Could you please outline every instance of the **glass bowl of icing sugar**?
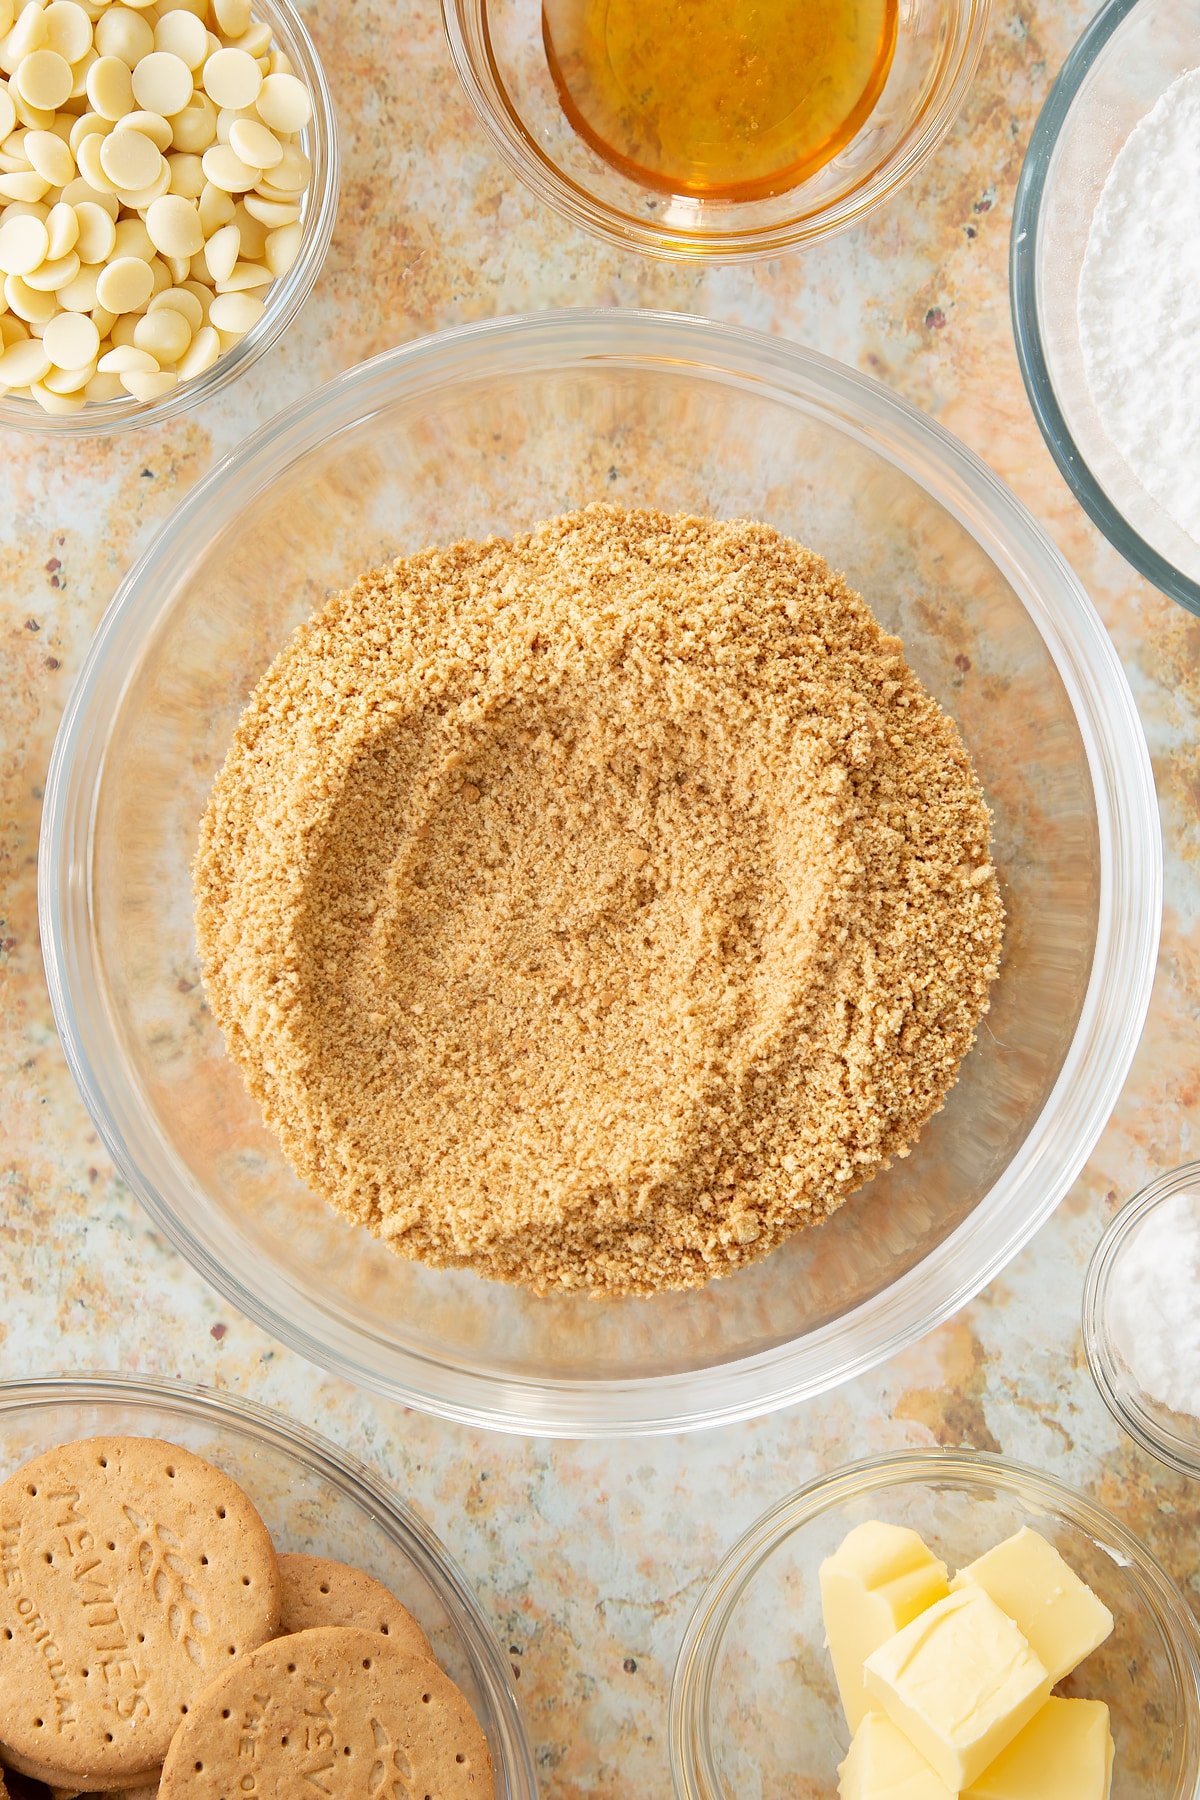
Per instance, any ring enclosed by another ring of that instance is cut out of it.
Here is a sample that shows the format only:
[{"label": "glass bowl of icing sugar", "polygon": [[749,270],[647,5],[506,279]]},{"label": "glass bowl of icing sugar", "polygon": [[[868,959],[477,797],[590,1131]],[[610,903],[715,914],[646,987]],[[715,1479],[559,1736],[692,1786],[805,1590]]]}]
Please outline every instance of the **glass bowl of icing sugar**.
[{"label": "glass bowl of icing sugar", "polygon": [[1146,1186],[1117,1214],[1094,1253],[1085,1282],[1083,1328],[1088,1361],[1101,1395],[1118,1422],[1142,1447],[1182,1473],[1200,1478],[1200,1164],[1199,1160],[1173,1170]]},{"label": "glass bowl of icing sugar", "polygon": [[1048,447],[1077,499],[1112,543],[1141,574],[1194,613],[1200,614],[1200,463],[1196,422],[1200,414],[1200,241],[1194,228],[1195,196],[1200,184],[1200,50],[1194,9],[1172,0],[1109,0],[1090,23],[1061,70],[1035,128],[1018,187],[1012,236],[1011,289],[1016,344],[1027,391]]}]

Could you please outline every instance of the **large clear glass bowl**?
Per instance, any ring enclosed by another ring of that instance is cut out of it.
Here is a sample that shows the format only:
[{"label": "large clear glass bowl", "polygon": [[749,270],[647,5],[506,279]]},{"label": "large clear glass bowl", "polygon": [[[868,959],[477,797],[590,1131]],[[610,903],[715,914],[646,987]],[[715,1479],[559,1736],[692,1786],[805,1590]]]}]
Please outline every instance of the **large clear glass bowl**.
[{"label": "large clear glass bowl", "polygon": [[1011,253],[1011,295],[1017,352],[1029,398],[1046,443],[1074,495],[1106,537],[1138,572],[1194,613],[1200,614],[1200,546],[1150,497],[1107,434],[1091,397],[1080,341],[1078,302],[1080,274],[1095,208],[1114,161],[1134,128],[1180,75],[1200,65],[1196,9],[1177,0],[1109,0],[1092,19],[1066,61],[1038,119],[1024,163],[1015,200]]},{"label": "large clear glass bowl", "polygon": [[819,1564],[854,1526],[875,1518],[918,1531],[954,1569],[1025,1526],[1045,1536],[1113,1612],[1115,1631],[1060,1691],[1108,1703],[1116,1748],[1112,1800],[1195,1800],[1200,1793],[1200,1636],[1184,1599],[1153,1558],[1117,1519],[1051,1477],[991,1455],[934,1450],[886,1456],[843,1469],[800,1490],[769,1511],[727,1555],[701,1596],[680,1652],[672,1689],[670,1751],[677,1800],[792,1800],[837,1794],[836,1767],[847,1751],[847,1735],[825,1646],[818,1580]]},{"label": "large clear glass bowl", "polygon": [[[993,1277],[1046,1219],[1080,1170],[1117,1097],[1141,1029],[1156,951],[1162,873],[1153,781],[1136,712],[1114,651],[1072,572],[1011,494],[968,451],[881,386],[788,342],[678,316],[581,310],[468,327],[405,347],[344,376],[269,423],[192,492],[121,587],[93,643],[65,714],[47,782],[40,881],[41,922],[51,996],[69,1061],[107,1146],[156,1223],[207,1278],[276,1337],[327,1367],[404,1402],[493,1427],[576,1435],[678,1429],[758,1414],[842,1382],[929,1330]],[[194,945],[189,871],[204,801],[249,691],[294,626],[362,569],[428,543],[512,530],[595,498],[766,520],[819,549],[865,593],[933,692],[958,716],[990,798],[1010,925],[994,1004],[948,1104],[912,1153],[831,1218],[748,1270],[695,1292],[621,1301],[547,1297],[404,1261],[336,1216],[297,1180],[259,1118],[204,1006]]]},{"label": "large clear glass bowl", "polygon": [[185,1448],[222,1468],[243,1486],[263,1518],[279,1550],[319,1555],[363,1568],[396,1594],[423,1626],[443,1667],[467,1696],[487,1736],[496,1768],[498,1800],[538,1800],[534,1764],[514,1693],[507,1660],[466,1580],[430,1527],[371,1470],[314,1433],[261,1406],[232,1395],[182,1383],[113,1374],[37,1376],[0,1385],[0,1478],[50,1447],[84,1437],[111,1434],[158,1438]]},{"label": "large clear glass bowl", "polygon": [[857,223],[903,188],[939,147],[963,107],[986,39],[991,0],[900,0],[896,50],[883,92],[858,131],[831,160],[801,182],[769,198],[736,200],[693,197],[655,191],[600,156],[571,125],[559,101],[542,40],[542,0],[441,0],[451,52],[462,83],[495,148],[538,198],[578,225],[607,241],[657,257],[727,261],[761,258],[819,241]]}]

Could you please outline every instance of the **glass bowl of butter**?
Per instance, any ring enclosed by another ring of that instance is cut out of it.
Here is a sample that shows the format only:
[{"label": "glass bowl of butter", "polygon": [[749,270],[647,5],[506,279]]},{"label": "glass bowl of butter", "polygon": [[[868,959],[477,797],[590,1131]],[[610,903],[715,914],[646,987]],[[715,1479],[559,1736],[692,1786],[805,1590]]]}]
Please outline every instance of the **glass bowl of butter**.
[{"label": "glass bowl of butter", "polygon": [[672,1691],[669,1749],[678,1800],[780,1800],[785,1794],[864,1800],[903,1792],[928,1800],[959,1794],[975,1800],[1169,1800],[1193,1800],[1200,1788],[1200,1635],[1183,1598],[1160,1566],[1117,1519],[1047,1475],[980,1452],[930,1450],[895,1454],[852,1465],[801,1489],[767,1512],[729,1552],[701,1596],[681,1648]]}]

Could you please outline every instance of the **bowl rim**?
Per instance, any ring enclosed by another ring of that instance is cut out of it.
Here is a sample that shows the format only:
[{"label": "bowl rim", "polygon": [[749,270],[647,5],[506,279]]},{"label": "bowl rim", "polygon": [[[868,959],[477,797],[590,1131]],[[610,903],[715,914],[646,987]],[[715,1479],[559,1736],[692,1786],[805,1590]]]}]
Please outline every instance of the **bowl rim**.
[{"label": "bowl rim", "polygon": [[10,430],[33,436],[87,439],[152,428],[204,402],[239,377],[272,348],[295,319],[311,293],[326,258],[337,217],[340,188],[340,157],[335,108],[324,67],[304,20],[292,0],[253,0],[254,12],[271,24],[273,36],[286,36],[312,100],[313,116],[310,126],[313,172],[302,213],[302,240],[296,261],[283,277],[271,283],[264,311],[248,333],[201,375],[180,385],[159,400],[145,405],[133,399],[94,403],[73,414],[48,415],[35,400],[0,394],[0,432]]},{"label": "bowl rim", "polygon": [[1108,541],[1142,577],[1193,613],[1200,615],[1200,584],[1181,572],[1130,524],[1095,477],[1069,427],[1054,388],[1044,344],[1038,306],[1039,236],[1047,185],[1061,132],[1089,73],[1114,34],[1142,0],[1108,0],[1083,31],[1066,58],[1035,123],[1016,187],[1010,241],[1009,274],[1010,303],[1017,357],[1026,393],[1048,450],[1076,500]]},{"label": "bowl rim", "polygon": [[[790,1535],[834,1507],[885,1488],[947,1480],[968,1488],[981,1485],[1030,1496],[1064,1515],[1137,1569],[1171,1629],[1163,1634],[1190,1699],[1192,1737],[1200,1744],[1200,1629],[1174,1580],[1128,1527],[1105,1508],[1053,1476],[1000,1454],[957,1447],[930,1446],[889,1452],[854,1462],[811,1480],[773,1505],[729,1548],[706,1583],[687,1624],[672,1677],[668,1730],[670,1762],[676,1800],[725,1800],[726,1791],[717,1774],[710,1736],[712,1687],[725,1630],[749,1582]],[[1198,1781],[1191,1800],[1200,1793]]]},{"label": "bowl rim", "polygon": [[[1119,659],[1077,577],[1030,513],[975,454],[881,383],[787,340],[686,315],[613,309],[569,309],[466,325],[386,352],[288,407],[221,461],[185,498],[120,585],[90,645],[59,726],[47,778],[39,854],[39,918],[48,989],[68,1063],[109,1153],[158,1228],[214,1287],[277,1340],[335,1374],[406,1404],[482,1428],[577,1438],[681,1431],[764,1415],[861,1374],[949,1317],[993,1279],[1052,1213],[1085,1163],[1117,1099],[1142,1030],[1155,968],[1162,894],[1162,853],[1152,769],[1137,712]],[[230,492],[252,499],[296,458],[379,411],[392,394],[412,398],[502,372],[525,374],[594,366],[678,369],[821,416],[905,472],[972,535],[1029,611],[1070,698],[1095,789],[1101,878],[1096,944],[1078,1026],[1054,1086],[1025,1141],[975,1213],[891,1288],[817,1331],[744,1357],[671,1374],[622,1379],[529,1378],[382,1342],[318,1309],[319,1301],[262,1265],[238,1271],[210,1255],[186,1211],[144,1178],[129,1153],[116,1112],[129,1098],[108,1076],[108,1019],[87,1038],[72,998],[72,983],[95,984],[87,919],[74,902],[88,884],[95,788],[103,773],[102,731],[136,665],[144,622],[173,578],[210,540],[209,512]],[[953,1266],[968,1234],[974,1249],[970,1275]]]},{"label": "bowl rim", "polygon": [[1109,1328],[1109,1309],[1116,1266],[1132,1232],[1157,1206],[1183,1192],[1200,1192],[1200,1159],[1175,1167],[1146,1184],[1117,1212],[1094,1249],[1086,1272],[1082,1304],[1083,1341],[1089,1369],[1104,1403],[1117,1423],[1141,1448],[1180,1474],[1200,1480],[1200,1442],[1190,1442],[1143,1406],[1140,1392],[1116,1351]]},{"label": "bowl rim", "polygon": [[327,1438],[276,1409],[239,1394],[177,1379],[105,1370],[86,1370],[68,1373],[40,1373],[0,1381],[0,1421],[13,1414],[65,1404],[115,1403],[140,1408],[169,1408],[188,1418],[229,1420],[258,1439],[304,1463],[348,1497],[371,1508],[375,1523],[392,1537],[442,1599],[497,1723],[499,1743],[488,1742],[508,1788],[508,1800],[537,1800],[538,1788],[535,1767],[508,1661],[480,1602],[456,1561],[426,1520],[371,1467]]},{"label": "bowl rim", "polygon": [[[906,151],[829,208],[770,225],[714,231],[650,223],[632,212],[602,202],[583,184],[562,173],[536,143],[511,102],[495,65],[486,18],[487,0],[442,0],[443,20],[453,63],[464,91],[496,151],[534,196],[576,225],[607,242],[662,260],[680,258],[714,263],[761,259],[814,243],[847,229],[875,210],[912,179],[935,152],[959,115],[976,73],[988,31],[993,0],[958,0],[957,28],[940,52],[943,65],[936,97]],[[466,30],[460,12],[470,10]]]}]

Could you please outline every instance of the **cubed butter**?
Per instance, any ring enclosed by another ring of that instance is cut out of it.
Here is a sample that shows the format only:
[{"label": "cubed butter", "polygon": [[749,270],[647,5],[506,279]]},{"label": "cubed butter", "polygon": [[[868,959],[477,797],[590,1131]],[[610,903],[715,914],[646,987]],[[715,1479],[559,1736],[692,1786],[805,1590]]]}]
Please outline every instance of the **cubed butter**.
[{"label": "cubed butter", "polygon": [[870,1708],[863,1682],[863,1665],[867,1656],[949,1591],[946,1565],[931,1554],[915,1530],[872,1520],[853,1529],[820,1568],[820,1583],[826,1638],[848,1727],[853,1735]]},{"label": "cubed butter", "polygon": [[955,1796],[903,1734],[884,1713],[871,1712],[864,1717],[855,1733],[848,1755],[839,1769],[839,1800],[955,1800]]},{"label": "cubed butter", "polygon": [[1113,1629],[1113,1617],[1107,1608],[1046,1540],[1029,1528],[1024,1528],[957,1573],[951,1586],[956,1590],[972,1584],[983,1590],[1013,1620],[1055,1682],[1060,1682],[1106,1639]]},{"label": "cubed butter", "polygon": [[976,1782],[965,1791],[964,1800],[1108,1800],[1111,1787],[1114,1748],[1110,1730],[1108,1706],[1098,1701],[1052,1697]]},{"label": "cubed butter", "polygon": [[1051,1677],[1015,1624],[978,1585],[967,1584],[926,1610],[866,1659],[864,1677],[867,1694],[903,1732],[955,1794],[977,1779],[1042,1707],[1051,1693]]}]

